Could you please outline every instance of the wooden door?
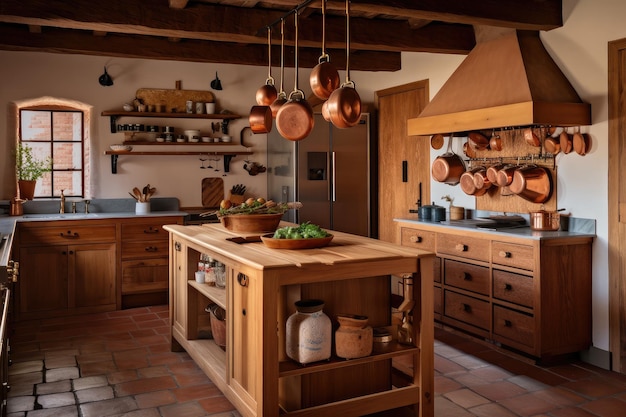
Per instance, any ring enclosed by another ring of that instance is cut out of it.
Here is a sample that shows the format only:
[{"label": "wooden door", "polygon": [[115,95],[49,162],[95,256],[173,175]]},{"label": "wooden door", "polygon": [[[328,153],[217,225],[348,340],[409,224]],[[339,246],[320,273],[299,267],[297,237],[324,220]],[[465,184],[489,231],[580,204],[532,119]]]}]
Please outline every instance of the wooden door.
[{"label": "wooden door", "polygon": [[116,245],[112,242],[102,244],[74,245],[68,247],[69,275],[69,292],[70,308],[77,307],[92,307],[109,305],[114,306],[116,302],[116,266],[115,261]]},{"label": "wooden door", "polygon": [[430,196],[430,157],[429,140],[425,137],[407,135],[407,120],[418,116],[429,100],[428,81],[424,80],[383,90],[376,91],[376,104],[378,109],[379,127],[379,179],[379,239],[400,244],[400,234],[394,218],[417,218],[410,210],[417,210],[420,185],[422,190],[422,204],[429,204]]},{"label": "wooden door", "polygon": [[623,168],[626,164],[626,39],[609,42],[609,87],[608,91],[609,99],[609,168],[608,179],[609,253],[609,336],[613,370],[622,373],[626,373],[626,172]]},{"label": "wooden door", "polygon": [[19,309],[20,315],[39,312],[48,312],[66,310],[68,306],[67,257],[67,245],[43,245],[24,248],[20,248],[20,275],[18,283],[19,289]]}]

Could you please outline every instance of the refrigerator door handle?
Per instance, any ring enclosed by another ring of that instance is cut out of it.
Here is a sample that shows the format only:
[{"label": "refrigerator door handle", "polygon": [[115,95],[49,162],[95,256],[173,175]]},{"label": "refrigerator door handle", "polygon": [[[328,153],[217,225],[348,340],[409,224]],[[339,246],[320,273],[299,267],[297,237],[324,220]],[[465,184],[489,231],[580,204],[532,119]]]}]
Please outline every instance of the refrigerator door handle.
[{"label": "refrigerator door handle", "polygon": [[331,193],[332,197],[331,201],[336,203],[336,154],[333,150],[331,157]]}]

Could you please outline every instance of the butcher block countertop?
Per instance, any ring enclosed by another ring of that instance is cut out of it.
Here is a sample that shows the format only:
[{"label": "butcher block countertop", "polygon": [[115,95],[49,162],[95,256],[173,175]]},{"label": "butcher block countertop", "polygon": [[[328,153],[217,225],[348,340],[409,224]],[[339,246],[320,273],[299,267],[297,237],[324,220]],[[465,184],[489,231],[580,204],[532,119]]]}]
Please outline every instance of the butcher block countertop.
[{"label": "butcher block countertop", "polygon": [[[432,253],[422,250],[407,248],[377,240],[335,231],[330,232],[335,236],[328,246],[321,248],[302,250],[270,249],[261,242],[238,244],[225,239],[243,235],[229,231],[220,224],[206,224],[199,226],[166,225],[165,229],[175,234],[183,236],[188,240],[202,246],[207,246],[221,255],[256,268],[263,269],[289,266],[304,267],[317,264],[333,265],[401,259],[432,256]],[[280,227],[292,224],[283,222]]]}]

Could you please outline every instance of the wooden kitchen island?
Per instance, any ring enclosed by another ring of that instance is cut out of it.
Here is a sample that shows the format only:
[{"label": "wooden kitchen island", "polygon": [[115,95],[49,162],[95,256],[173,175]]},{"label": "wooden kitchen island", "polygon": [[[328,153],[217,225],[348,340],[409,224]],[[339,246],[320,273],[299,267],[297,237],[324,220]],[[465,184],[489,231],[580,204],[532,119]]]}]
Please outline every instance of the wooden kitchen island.
[{"label": "wooden kitchen island", "polygon": [[[410,415],[428,417],[434,416],[433,321],[433,253],[334,231],[334,240],[326,248],[301,250],[271,250],[262,243],[236,244],[225,239],[236,236],[218,223],[199,226],[166,225],[165,229],[170,232],[170,314],[173,350],[184,349],[222,391],[243,416],[360,416],[392,410],[384,415]],[[413,297],[417,301],[412,311],[414,345],[402,345],[394,341],[375,345],[373,353],[365,358],[346,360],[334,356],[329,360],[301,366],[285,355],[285,322],[295,311],[294,302],[301,299],[323,299],[324,311],[336,325],[336,314],[359,314],[368,316],[370,326],[392,328],[390,292],[392,275],[402,276],[413,275]],[[202,253],[226,265],[226,289],[195,282],[194,277]],[[216,303],[226,310],[226,349],[221,349],[211,338],[203,338],[208,321],[205,306]]]}]

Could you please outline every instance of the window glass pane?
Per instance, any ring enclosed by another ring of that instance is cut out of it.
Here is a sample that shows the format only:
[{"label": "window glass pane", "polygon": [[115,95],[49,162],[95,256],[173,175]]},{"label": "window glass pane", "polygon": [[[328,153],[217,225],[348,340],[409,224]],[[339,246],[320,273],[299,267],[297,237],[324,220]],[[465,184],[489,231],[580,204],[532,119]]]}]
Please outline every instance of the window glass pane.
[{"label": "window glass pane", "polygon": [[53,124],[53,141],[82,141],[82,113],[78,112],[52,112]]},{"label": "window glass pane", "polygon": [[32,149],[32,153],[35,159],[40,160],[44,160],[49,157],[51,157],[51,153],[50,142],[27,142],[24,144]]},{"label": "window glass pane", "polygon": [[21,113],[21,138],[23,141],[38,140],[42,140],[47,141],[51,140],[51,113],[49,112],[23,110]]},{"label": "window glass pane", "polygon": [[83,190],[82,175],[82,171],[59,171],[54,173],[54,183],[52,193],[53,196],[60,196],[61,190],[64,190],[64,196],[82,196]]},{"label": "window glass pane", "polygon": [[67,143],[69,142],[57,143],[55,142],[53,146],[53,153],[54,157],[53,162],[53,166],[55,170],[82,169],[82,147],[80,143],[73,142]]},{"label": "window glass pane", "polygon": [[52,177],[50,172],[48,172],[43,175],[43,177],[37,180],[35,190],[35,197],[43,196],[50,197],[52,196]]}]

